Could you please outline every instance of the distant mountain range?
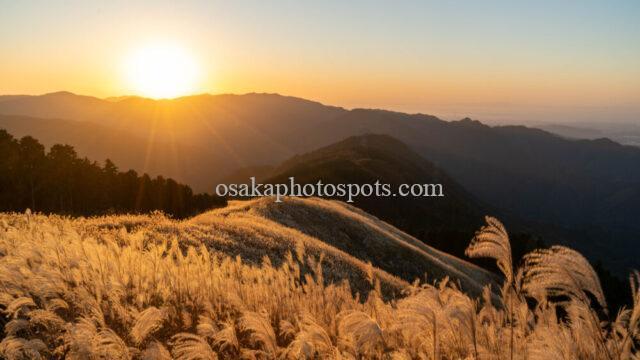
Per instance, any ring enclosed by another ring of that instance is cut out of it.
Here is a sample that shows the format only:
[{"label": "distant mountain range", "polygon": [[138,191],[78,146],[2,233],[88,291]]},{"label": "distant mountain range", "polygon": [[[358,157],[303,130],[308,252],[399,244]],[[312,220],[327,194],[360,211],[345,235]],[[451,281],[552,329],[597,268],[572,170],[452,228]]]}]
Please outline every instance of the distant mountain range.
[{"label": "distant mountain range", "polygon": [[[374,134],[390,135],[405,144],[419,156],[430,162],[442,175],[458,184],[461,193],[471,194],[477,202],[531,223],[542,224],[554,234],[569,234],[561,237],[593,259],[601,259],[618,274],[626,274],[629,267],[640,267],[640,248],[636,245],[640,234],[640,148],[621,145],[608,139],[570,140],[542,130],[518,126],[491,127],[470,119],[448,122],[432,116],[365,109],[347,110],[301,99],[270,94],[224,95],[199,95],[170,100],[153,100],[131,97],[105,100],[62,92],[38,96],[1,96],[0,102],[0,126],[17,136],[28,134],[47,142],[65,142],[76,147],[79,152],[97,160],[110,158],[119,164],[155,174],[162,174],[190,184],[197,190],[212,191],[214,184],[239,174],[248,166],[261,171],[266,179],[282,161],[355,135]],[[465,201],[468,210],[461,210],[460,216],[477,211],[474,204]],[[305,166],[292,161],[282,166],[295,170]],[[323,160],[312,163],[317,169],[331,163]],[[447,216],[434,214],[430,221],[442,221]]]}]

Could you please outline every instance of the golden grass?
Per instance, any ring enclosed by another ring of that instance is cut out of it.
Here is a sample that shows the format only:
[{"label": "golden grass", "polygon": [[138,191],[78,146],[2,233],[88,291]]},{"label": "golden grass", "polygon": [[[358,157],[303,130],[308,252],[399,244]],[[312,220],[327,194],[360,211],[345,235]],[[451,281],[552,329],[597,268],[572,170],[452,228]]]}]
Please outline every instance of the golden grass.
[{"label": "golden grass", "polygon": [[[572,256],[566,270],[558,271],[558,265],[569,253],[564,248],[533,253],[523,269],[511,270],[496,302],[487,286],[480,297],[471,297],[445,278],[436,284],[409,284],[307,235],[248,211],[206,214],[186,222],[175,222],[159,214],[78,219],[26,214],[0,214],[0,305],[7,321],[0,351],[3,358],[138,359],[336,358],[449,359],[618,359],[637,358],[636,346],[640,338],[640,295],[637,290],[638,274],[633,279],[634,307],[603,323],[591,308],[585,291],[601,292],[586,263]],[[505,272],[509,266],[503,251],[481,253],[497,259]],[[383,295],[382,284],[404,290],[402,296]],[[553,281],[533,286],[537,276],[547,273]],[[484,227],[474,241],[475,247],[488,238]],[[566,295],[562,303],[552,303],[546,295]],[[277,262],[265,255],[271,252],[285,252]],[[229,254],[249,250],[249,260]],[[266,245],[261,254],[251,241]],[[358,288],[355,295],[351,283],[340,279],[353,279]],[[565,309],[566,317],[558,317],[558,307]],[[505,230],[500,240],[509,242]],[[526,302],[536,298],[535,306]]]}]

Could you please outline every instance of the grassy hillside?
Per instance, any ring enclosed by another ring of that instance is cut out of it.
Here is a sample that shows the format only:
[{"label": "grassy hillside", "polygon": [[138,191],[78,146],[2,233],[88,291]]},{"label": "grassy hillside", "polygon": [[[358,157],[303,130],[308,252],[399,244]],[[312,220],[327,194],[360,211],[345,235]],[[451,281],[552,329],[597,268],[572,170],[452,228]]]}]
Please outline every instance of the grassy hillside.
[{"label": "grassy hillside", "polygon": [[[465,291],[476,295],[480,294],[484,285],[494,283],[495,276],[483,269],[433,248],[373,216],[345,203],[314,198],[309,199],[287,198],[281,203],[275,203],[270,197],[248,201],[232,202],[228,207],[215,210],[194,218],[193,222],[204,222],[222,217],[227,221],[238,218],[250,220],[257,219],[266,219],[286,227],[294,229],[360,260],[366,263],[371,263],[376,267],[410,282],[419,279],[433,281],[449,277],[460,284]],[[424,278],[425,273],[429,279]]]},{"label": "grassy hillside", "polygon": [[[469,296],[446,278],[435,284],[408,284],[324,243],[334,238],[338,246],[342,240],[328,223],[314,230],[323,239],[311,237],[280,223],[296,224],[310,233],[317,223],[303,224],[298,216],[300,211],[335,223],[338,217],[371,236],[366,237],[373,248],[410,246],[427,261],[472,270],[463,262],[419,246],[419,242],[344,204],[313,200],[286,201],[280,208],[269,207],[265,200],[231,204],[230,209],[214,211],[188,221],[177,222],[160,215],[73,219],[26,214],[0,214],[0,304],[5,328],[0,346],[0,356],[7,359],[260,359],[460,359],[510,358],[515,359],[628,359],[637,356],[636,340],[640,331],[640,294],[637,290],[638,273],[632,278],[635,308],[610,317],[594,309],[606,307],[598,279],[584,258],[570,249],[559,247],[532,253],[521,269],[512,269],[509,238],[502,224],[491,217],[470,244],[467,252],[471,257],[484,256],[496,259],[505,277],[501,296],[493,297],[487,287],[481,297]],[[383,294],[385,286],[405,289],[391,300]]]}]

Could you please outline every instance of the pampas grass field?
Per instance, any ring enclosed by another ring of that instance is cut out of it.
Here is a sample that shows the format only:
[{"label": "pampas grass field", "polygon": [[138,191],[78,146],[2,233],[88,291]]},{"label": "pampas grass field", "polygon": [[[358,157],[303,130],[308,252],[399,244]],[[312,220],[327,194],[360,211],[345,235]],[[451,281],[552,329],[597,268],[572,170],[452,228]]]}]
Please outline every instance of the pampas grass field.
[{"label": "pampas grass field", "polygon": [[[267,215],[235,208],[209,213],[179,223],[160,214],[70,219],[72,218],[27,214],[0,214],[0,306],[4,331],[0,353],[6,359],[378,359],[638,359],[637,348],[640,338],[640,274],[631,275],[633,308],[610,314],[597,276],[585,258],[571,249],[557,246],[527,254],[521,265],[514,268],[507,231],[499,221],[488,216],[486,226],[479,230],[467,249],[467,256],[495,258],[502,274],[498,284],[478,269],[479,278],[471,279],[473,267],[467,267],[463,261],[425,256],[429,249],[398,238],[390,226],[377,224],[395,246],[409,246],[443,276],[409,283],[392,274],[395,267],[380,268],[321,239],[332,236],[306,233],[270,220]],[[328,207],[324,212],[350,210],[340,204],[326,201],[307,204]],[[293,215],[287,221],[292,227],[297,218]],[[482,289],[475,293],[472,282]]]}]

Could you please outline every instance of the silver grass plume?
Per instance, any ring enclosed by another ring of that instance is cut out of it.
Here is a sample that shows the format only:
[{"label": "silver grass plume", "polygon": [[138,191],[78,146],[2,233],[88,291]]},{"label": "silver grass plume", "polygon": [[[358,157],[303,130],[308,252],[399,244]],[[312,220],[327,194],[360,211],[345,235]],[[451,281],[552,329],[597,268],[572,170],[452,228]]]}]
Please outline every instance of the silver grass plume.
[{"label": "silver grass plume", "polygon": [[505,276],[507,283],[512,283],[513,279],[513,269],[511,248],[508,234],[503,224],[498,220],[490,216],[485,216],[485,220],[487,224],[477,231],[464,253],[471,258],[486,257],[495,259],[499,268]]},{"label": "silver grass plume", "polygon": [[136,344],[140,344],[151,334],[161,328],[166,316],[166,311],[154,307],[152,306],[139,313],[133,326],[130,332],[131,337]]},{"label": "silver grass plume", "polygon": [[132,359],[131,349],[126,344],[118,335],[116,332],[109,328],[105,328],[98,332],[95,341],[96,351],[105,358],[114,359]]},{"label": "silver grass plume", "polygon": [[284,356],[293,359],[311,359],[318,355],[322,358],[331,358],[335,353],[335,349],[332,343],[331,338],[322,326],[320,326],[310,314],[303,314],[299,320],[300,330],[295,338],[289,345],[285,351]]},{"label": "silver grass plume", "polygon": [[606,301],[597,274],[586,259],[576,251],[563,246],[553,246],[548,249],[539,249],[525,255],[523,268],[523,290],[533,296],[544,294],[551,296],[567,296],[571,299],[575,299],[590,304],[586,291],[595,297],[600,306],[606,309]]},{"label": "silver grass plume", "polygon": [[0,342],[0,354],[3,358],[10,359],[44,359],[47,358],[41,355],[47,352],[47,348],[43,341],[39,339],[30,340],[11,336],[8,336]]},{"label": "silver grass plume", "polygon": [[172,337],[172,354],[176,360],[217,360],[217,356],[212,349],[208,342],[200,336],[188,333],[180,333]]},{"label": "silver grass plume", "polygon": [[627,358],[632,358],[632,356],[636,350],[636,346],[640,341],[640,291],[639,287],[640,283],[640,273],[637,271],[633,271],[629,277],[631,292],[633,300],[632,308],[628,310],[622,310],[614,323],[614,327],[617,332],[621,334],[621,338],[619,347],[621,356]]},{"label": "silver grass plume", "polygon": [[213,345],[220,351],[228,351],[234,353],[239,352],[240,348],[240,344],[238,339],[236,330],[234,322],[232,320],[228,320],[221,325],[223,325],[222,329],[215,334],[213,338]]},{"label": "silver grass plume", "polygon": [[210,316],[200,315],[198,319],[198,325],[196,326],[196,330],[197,334],[209,340],[214,338],[214,337],[219,330],[212,318]]},{"label": "silver grass plume", "polygon": [[354,310],[347,310],[337,315],[338,323],[338,332],[343,339],[349,344],[353,345],[355,351],[360,354],[364,354],[372,352],[380,345],[384,343],[383,331],[378,322],[362,311]]},{"label": "silver grass plume", "polygon": [[269,321],[267,316],[254,312],[248,311],[243,313],[242,317],[239,320],[238,325],[242,331],[248,331],[250,334],[249,340],[255,345],[260,344],[265,352],[275,357],[278,348],[276,338],[275,332]]}]

